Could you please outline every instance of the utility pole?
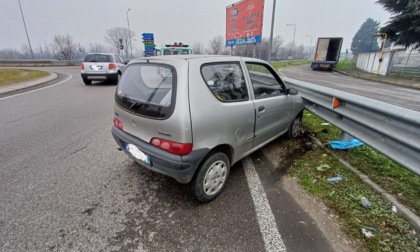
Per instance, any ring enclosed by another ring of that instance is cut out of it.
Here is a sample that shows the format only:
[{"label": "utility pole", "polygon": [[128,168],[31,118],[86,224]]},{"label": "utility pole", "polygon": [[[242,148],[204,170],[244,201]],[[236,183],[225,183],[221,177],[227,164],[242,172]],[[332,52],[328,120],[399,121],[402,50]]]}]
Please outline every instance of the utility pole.
[{"label": "utility pole", "polygon": [[271,60],[272,48],[273,32],[274,26],[275,14],[276,0],[273,0],[273,5],[272,20],[271,27],[270,38],[268,52],[268,62],[272,61]]},{"label": "utility pole", "polygon": [[294,43],[295,39],[296,25],[297,24],[288,24],[285,26],[294,26],[294,32],[292,45],[293,53],[294,51],[294,47],[295,49]]},{"label": "utility pole", "polygon": [[131,33],[129,24],[129,20],[128,13],[131,9],[129,8],[126,13],[127,17],[128,28],[129,34],[129,39],[131,54],[131,58],[133,58],[132,46],[131,37]]},{"label": "utility pole", "polygon": [[21,5],[20,0],[18,0],[18,1],[20,8],[21,13],[24,25],[24,26],[26,33],[29,46],[32,57],[33,62],[34,60],[34,56],[30,41],[29,36],[27,30],[26,24],[25,21],[24,16]]}]

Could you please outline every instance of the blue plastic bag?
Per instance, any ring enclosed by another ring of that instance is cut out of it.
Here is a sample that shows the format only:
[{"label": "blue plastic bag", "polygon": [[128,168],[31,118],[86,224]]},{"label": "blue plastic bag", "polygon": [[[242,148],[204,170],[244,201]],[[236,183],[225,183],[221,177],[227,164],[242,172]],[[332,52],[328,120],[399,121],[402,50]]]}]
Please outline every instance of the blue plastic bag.
[{"label": "blue plastic bag", "polygon": [[362,142],[356,139],[352,139],[351,141],[330,141],[329,143],[333,149],[345,150],[348,149],[359,146],[362,146],[363,144]]}]

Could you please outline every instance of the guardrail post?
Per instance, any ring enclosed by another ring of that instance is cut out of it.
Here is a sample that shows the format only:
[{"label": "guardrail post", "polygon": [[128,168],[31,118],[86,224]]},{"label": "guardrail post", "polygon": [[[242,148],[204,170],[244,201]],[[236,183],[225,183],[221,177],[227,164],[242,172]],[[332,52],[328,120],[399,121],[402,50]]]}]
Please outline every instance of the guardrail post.
[{"label": "guardrail post", "polygon": [[353,136],[344,131],[341,131],[341,135],[340,140],[342,141],[349,142],[353,140]]}]

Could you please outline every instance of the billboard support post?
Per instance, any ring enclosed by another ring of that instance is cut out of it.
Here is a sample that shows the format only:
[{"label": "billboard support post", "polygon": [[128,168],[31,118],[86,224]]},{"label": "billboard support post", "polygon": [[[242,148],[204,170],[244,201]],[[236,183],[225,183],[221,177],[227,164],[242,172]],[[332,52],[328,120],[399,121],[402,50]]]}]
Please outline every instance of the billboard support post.
[{"label": "billboard support post", "polygon": [[256,43],[254,43],[253,52],[253,58],[256,58]]},{"label": "billboard support post", "polygon": [[273,3],[273,5],[272,20],[271,27],[270,38],[268,52],[268,62],[272,61],[271,60],[272,48],[273,32],[274,26],[275,14],[276,0],[274,0]]}]

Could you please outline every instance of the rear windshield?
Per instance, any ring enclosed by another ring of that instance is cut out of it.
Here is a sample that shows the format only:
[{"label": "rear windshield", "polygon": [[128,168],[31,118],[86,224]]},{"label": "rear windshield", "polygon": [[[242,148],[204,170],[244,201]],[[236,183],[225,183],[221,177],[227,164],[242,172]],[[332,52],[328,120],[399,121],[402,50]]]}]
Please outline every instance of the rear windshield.
[{"label": "rear windshield", "polygon": [[112,57],[113,56],[109,55],[94,54],[90,55],[87,55],[84,60],[84,62],[112,62]]},{"label": "rear windshield", "polygon": [[156,64],[134,64],[127,67],[118,86],[116,93],[116,101],[119,106],[136,114],[148,117],[163,119],[167,118],[173,113],[175,100],[176,72],[172,66]]}]

